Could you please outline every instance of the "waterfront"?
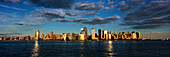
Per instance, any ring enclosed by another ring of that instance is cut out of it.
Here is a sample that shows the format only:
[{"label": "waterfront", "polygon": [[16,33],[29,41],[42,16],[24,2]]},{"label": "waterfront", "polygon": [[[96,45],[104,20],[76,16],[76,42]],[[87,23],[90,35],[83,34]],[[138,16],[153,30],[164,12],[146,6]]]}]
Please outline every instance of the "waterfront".
[{"label": "waterfront", "polygon": [[45,56],[54,57],[74,57],[105,57],[109,56],[122,57],[168,57],[170,56],[169,52],[170,53],[169,45],[170,43],[169,41],[0,41],[0,56],[3,57],[39,57],[47,57]]}]

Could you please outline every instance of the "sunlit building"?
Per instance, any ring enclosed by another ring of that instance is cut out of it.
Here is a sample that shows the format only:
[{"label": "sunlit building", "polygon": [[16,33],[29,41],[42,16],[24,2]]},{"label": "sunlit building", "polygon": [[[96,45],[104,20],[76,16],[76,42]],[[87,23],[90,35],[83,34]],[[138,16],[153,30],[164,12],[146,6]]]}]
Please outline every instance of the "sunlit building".
[{"label": "sunlit building", "polygon": [[40,37],[40,32],[41,31],[37,30],[35,32],[35,40],[38,40]]},{"label": "sunlit building", "polygon": [[85,40],[84,35],[85,34],[79,34],[79,38],[82,42],[83,41]]},{"label": "sunlit building", "polygon": [[64,32],[62,35],[62,38],[65,42],[66,40],[66,34]]},{"label": "sunlit building", "polygon": [[91,30],[91,36],[92,40],[95,40],[95,29],[93,27]]},{"label": "sunlit building", "polygon": [[49,34],[46,34],[46,37],[44,38],[49,39]]},{"label": "sunlit building", "polygon": [[51,39],[53,39],[53,31],[51,31],[50,38]]},{"label": "sunlit building", "polygon": [[106,39],[107,31],[108,30],[103,30],[103,38],[101,38],[105,40]]}]

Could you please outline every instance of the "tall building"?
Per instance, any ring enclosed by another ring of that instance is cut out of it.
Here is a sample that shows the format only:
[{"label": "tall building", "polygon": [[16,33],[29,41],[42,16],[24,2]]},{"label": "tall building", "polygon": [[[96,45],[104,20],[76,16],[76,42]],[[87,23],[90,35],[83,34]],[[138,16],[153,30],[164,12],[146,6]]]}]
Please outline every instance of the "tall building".
[{"label": "tall building", "polygon": [[35,32],[35,40],[38,40],[40,37],[40,32],[41,31],[37,30]]},{"label": "tall building", "polygon": [[105,40],[106,39],[107,31],[108,30],[103,30],[103,38],[101,38]]},{"label": "tall building", "polygon": [[46,34],[46,39],[49,39],[49,34]]},{"label": "tall building", "polygon": [[71,38],[72,36],[72,40],[76,40],[76,38],[75,33],[72,33]]},{"label": "tall building", "polygon": [[101,29],[98,29],[98,34],[99,38],[98,36],[99,40],[101,40]]},{"label": "tall building", "polygon": [[42,33],[41,38],[44,39],[44,34],[43,35]]},{"label": "tall building", "polygon": [[51,31],[50,38],[51,39],[53,39],[53,31]]},{"label": "tall building", "polygon": [[131,34],[132,39],[137,39],[137,36],[135,31],[134,30]]},{"label": "tall building", "polygon": [[83,29],[85,32],[84,37],[86,41],[87,39],[87,35],[88,37],[87,31],[87,27],[84,27]]},{"label": "tall building", "polygon": [[141,33],[139,32],[135,33],[137,34],[137,39],[140,39],[141,37]]},{"label": "tall building", "polygon": [[67,33],[66,36],[67,39],[71,40],[71,38],[70,33]]},{"label": "tall building", "polygon": [[118,37],[118,39],[122,39],[122,35],[121,32],[119,32]]},{"label": "tall building", "polygon": [[91,30],[91,36],[92,40],[95,40],[95,29],[93,27]]},{"label": "tall building", "polygon": [[85,34],[79,34],[79,38],[82,42],[83,41],[85,40],[84,35]]},{"label": "tall building", "polygon": [[63,33],[62,37],[64,40],[65,42],[66,40],[66,35],[67,34]]}]

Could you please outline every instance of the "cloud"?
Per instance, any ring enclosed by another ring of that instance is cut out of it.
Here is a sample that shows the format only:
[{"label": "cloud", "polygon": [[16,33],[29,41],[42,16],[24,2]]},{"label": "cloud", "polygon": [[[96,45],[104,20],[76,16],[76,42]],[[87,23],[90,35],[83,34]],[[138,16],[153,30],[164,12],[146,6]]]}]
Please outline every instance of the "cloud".
[{"label": "cloud", "polygon": [[134,2],[133,2],[120,9],[120,11],[125,12],[131,10],[140,6],[144,4],[144,1],[136,1]]},{"label": "cloud", "polygon": [[145,20],[142,22],[140,23],[145,24],[159,24],[166,23],[170,23],[170,16],[166,16],[168,17],[158,18],[154,18],[146,20]]},{"label": "cloud", "polygon": [[72,8],[72,3],[73,5],[74,0],[30,0],[30,1],[38,6],[41,6],[47,8],[59,8],[68,9]]},{"label": "cloud", "polygon": [[21,33],[0,33],[0,35],[21,35]]},{"label": "cloud", "polygon": [[50,12],[46,11],[48,12],[43,12],[44,15],[42,16],[44,16],[51,19],[54,18],[65,18],[65,15],[61,15],[57,13],[53,12]]},{"label": "cloud", "polygon": [[118,16],[114,17],[113,15],[112,17],[108,17],[104,19],[99,17],[94,19],[90,21],[81,22],[84,24],[96,25],[97,24],[103,24],[114,23],[111,21],[115,21],[121,18]]},{"label": "cloud", "polygon": [[136,29],[158,29],[164,25],[168,25],[166,24],[145,24],[143,25],[136,25],[131,27],[131,28]]},{"label": "cloud", "polygon": [[72,22],[72,20],[66,19],[58,19],[54,20],[51,20],[51,22]]},{"label": "cloud", "polygon": [[70,20],[68,19],[61,19],[51,20],[51,22],[80,22],[90,20],[87,18],[81,18],[79,19]]},{"label": "cloud", "polygon": [[95,3],[91,3],[87,4],[88,3],[78,5],[74,7],[74,9],[81,10],[100,10],[105,8],[102,2],[98,2],[96,6],[95,7]]},{"label": "cloud", "polygon": [[85,13],[85,15],[88,15],[93,16],[99,13],[97,12],[99,11],[94,11],[96,12]]},{"label": "cloud", "polygon": [[73,22],[80,22],[90,20],[87,18],[83,18],[79,19],[74,19]]},{"label": "cloud", "polygon": [[27,11],[27,10],[14,7],[12,7],[4,5],[0,5],[2,7],[13,9],[17,10],[26,11]]},{"label": "cloud", "polygon": [[0,0],[0,2],[4,2],[13,3],[11,2],[16,3],[21,3],[21,1],[19,0]]},{"label": "cloud", "polygon": [[[170,3],[169,3],[170,1],[164,0],[160,1],[156,0],[158,1],[147,1],[150,2],[142,6],[141,7],[142,8],[135,11],[129,13],[125,16],[123,21],[124,23],[118,25],[127,26],[131,26],[131,28],[136,29],[153,29],[162,28],[160,27],[165,26],[169,24],[170,22],[169,17],[170,19],[170,14],[169,16],[170,10]],[[133,5],[136,4],[135,2]],[[140,6],[140,3],[138,3],[139,5]]]},{"label": "cloud", "polygon": [[77,16],[79,14],[77,13],[72,12],[68,11],[65,11],[65,15],[72,16]]},{"label": "cloud", "polygon": [[31,26],[38,26],[34,24],[27,24],[23,23],[19,22],[21,23],[12,23],[16,25],[20,25]]},{"label": "cloud", "polygon": [[118,5],[116,5],[117,8],[122,7],[126,5],[126,2],[125,1],[121,1],[121,3],[120,1]]},{"label": "cloud", "polygon": [[108,1],[107,5],[111,5],[115,2],[113,0],[112,2],[109,0]]}]

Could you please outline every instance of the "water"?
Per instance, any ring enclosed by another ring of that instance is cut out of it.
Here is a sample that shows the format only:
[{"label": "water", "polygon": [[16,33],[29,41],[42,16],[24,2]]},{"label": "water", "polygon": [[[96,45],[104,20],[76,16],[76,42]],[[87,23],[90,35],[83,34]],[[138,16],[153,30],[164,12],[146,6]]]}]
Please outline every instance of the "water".
[{"label": "water", "polygon": [[0,56],[3,57],[39,57],[170,57],[170,41],[0,41]]}]

